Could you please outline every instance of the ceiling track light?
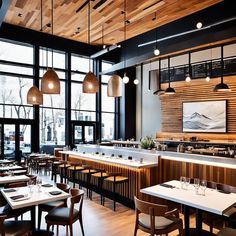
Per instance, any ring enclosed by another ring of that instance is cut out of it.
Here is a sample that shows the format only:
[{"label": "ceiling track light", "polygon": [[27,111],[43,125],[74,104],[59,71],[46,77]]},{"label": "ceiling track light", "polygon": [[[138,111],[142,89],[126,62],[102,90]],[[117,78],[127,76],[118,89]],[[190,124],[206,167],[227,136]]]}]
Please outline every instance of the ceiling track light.
[{"label": "ceiling track light", "polygon": [[[126,19],[127,14],[126,9],[127,11],[126,6],[126,0],[124,0],[124,11],[123,11],[120,13],[124,15],[124,43],[126,40],[126,23],[127,17]],[[126,84],[129,82],[129,78],[126,73],[126,55],[125,55],[126,53],[124,49],[124,70],[123,83]]]},{"label": "ceiling track light", "polygon": [[198,29],[201,29],[203,25],[202,22],[198,22],[196,25],[197,30]]},{"label": "ceiling track light", "polygon": [[186,82],[191,82],[192,71],[191,68],[191,52],[189,52],[188,55],[189,55],[188,60],[188,73],[185,79]]},{"label": "ceiling track light", "polygon": [[223,52],[223,45],[221,45],[221,83],[217,84],[214,88],[213,91],[216,92],[227,92],[231,91],[230,87],[226,84],[225,84],[223,80],[224,68]]},{"label": "ceiling track light", "polygon": [[[41,83],[41,92],[44,94],[60,94],[60,82],[59,78],[57,74],[53,68],[53,48],[52,51],[52,68],[50,69],[48,68],[46,72],[43,76]],[[51,33],[53,37],[53,18],[54,14],[53,9],[54,11],[54,5],[53,0],[51,0]],[[48,53],[47,55],[47,68],[48,66]]]},{"label": "ceiling track light", "polygon": [[169,83],[168,87],[165,91],[165,94],[170,95],[172,95],[176,93],[174,88],[170,87],[170,76],[171,78],[170,73],[170,56],[168,56],[168,73]]},{"label": "ceiling track light", "polygon": [[[98,92],[99,87],[99,83],[94,73],[92,71],[91,73],[90,56],[89,58],[89,71],[85,76],[84,80],[83,81],[83,93],[94,93]],[[90,45],[90,13],[90,1],[88,1],[88,44]]]}]

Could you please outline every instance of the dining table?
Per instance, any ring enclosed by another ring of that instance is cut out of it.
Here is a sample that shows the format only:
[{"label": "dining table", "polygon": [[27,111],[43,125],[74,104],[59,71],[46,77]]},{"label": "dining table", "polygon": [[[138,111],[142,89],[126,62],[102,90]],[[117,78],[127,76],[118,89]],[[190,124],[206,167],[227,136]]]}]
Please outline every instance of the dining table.
[{"label": "dining table", "polygon": [[11,183],[20,182],[27,182],[30,178],[28,176],[24,175],[8,175],[6,176],[0,176],[0,185]]},{"label": "dining table", "polygon": [[67,193],[58,188],[52,184],[49,184],[45,183],[40,186],[38,185],[34,185],[23,187],[14,188],[9,190],[10,189],[1,189],[1,193],[12,209],[17,209],[27,207],[31,207],[31,216],[32,228],[33,232],[36,232],[36,206],[40,204],[53,201],[62,200],[67,198],[71,195]]},{"label": "dining table", "polygon": [[2,172],[12,170],[18,170],[24,168],[22,166],[16,165],[11,165],[3,164],[5,165],[1,165],[0,168],[0,172]]},{"label": "dining table", "polygon": [[[185,234],[186,236],[193,235],[201,236],[202,235],[213,235],[208,232],[202,230],[202,212],[208,212],[213,213],[217,215],[223,216],[225,212],[226,212],[236,204],[236,193],[228,193],[209,188],[205,188],[205,193],[200,191],[196,192],[194,185],[190,184],[183,189],[181,182],[176,180],[172,180],[161,184],[141,189],[140,192],[149,195],[182,204],[184,213]],[[196,227],[193,233],[190,229],[189,224],[190,208],[195,209],[196,215]]]}]

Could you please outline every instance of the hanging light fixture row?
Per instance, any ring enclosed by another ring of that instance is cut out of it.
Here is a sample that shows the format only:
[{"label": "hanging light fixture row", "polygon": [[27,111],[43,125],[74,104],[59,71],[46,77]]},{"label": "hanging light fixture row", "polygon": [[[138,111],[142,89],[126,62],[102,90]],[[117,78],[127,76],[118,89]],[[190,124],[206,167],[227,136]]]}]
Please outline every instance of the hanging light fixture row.
[{"label": "hanging light fixture row", "polygon": [[[90,60],[90,56],[89,58],[89,71],[85,76],[84,80],[83,81],[83,93],[94,93],[98,92],[99,87],[99,83],[95,75],[91,70]],[[90,1],[88,1],[88,43],[90,46],[90,26],[91,28],[90,21]]]}]

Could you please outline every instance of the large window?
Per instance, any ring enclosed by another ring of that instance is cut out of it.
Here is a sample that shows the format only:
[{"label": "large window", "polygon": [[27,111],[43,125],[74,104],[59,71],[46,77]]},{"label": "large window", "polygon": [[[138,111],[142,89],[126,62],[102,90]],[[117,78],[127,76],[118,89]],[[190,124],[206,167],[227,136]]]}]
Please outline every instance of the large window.
[{"label": "large window", "polygon": [[[107,83],[110,77],[111,76],[103,75],[102,78],[102,141],[109,141],[115,138],[115,98],[113,97],[108,97],[107,94]],[[111,64],[112,63],[102,62],[102,71],[104,71],[110,68],[113,65]]]},{"label": "large window", "polygon": [[[65,75],[66,71],[65,62],[65,52],[53,51],[53,67],[60,79],[61,92],[57,95],[43,95],[43,104],[40,108],[40,144],[41,150],[45,151],[50,150],[50,146],[65,145],[65,108],[66,110],[65,103],[65,82],[66,84]],[[42,77],[45,72],[47,67],[52,68],[52,50],[50,49],[40,48],[40,77]],[[41,83],[41,78],[40,82]]]},{"label": "large window", "polygon": [[[82,83],[85,76],[88,71],[89,71],[89,59],[77,55],[73,55],[71,59],[72,74],[71,79],[72,80],[71,85],[71,118],[72,120],[89,121],[96,121],[96,95],[94,94],[87,94],[82,92]],[[90,66],[91,70],[93,66]]]}]

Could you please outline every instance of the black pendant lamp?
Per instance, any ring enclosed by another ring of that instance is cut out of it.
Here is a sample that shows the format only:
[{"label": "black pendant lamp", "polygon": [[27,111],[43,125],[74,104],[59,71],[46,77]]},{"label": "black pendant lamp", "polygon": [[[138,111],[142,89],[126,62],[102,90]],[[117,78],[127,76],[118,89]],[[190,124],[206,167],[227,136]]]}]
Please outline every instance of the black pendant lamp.
[{"label": "black pendant lamp", "polygon": [[223,53],[223,45],[221,45],[221,83],[217,84],[214,88],[213,91],[216,92],[227,92],[231,91],[230,87],[226,84],[223,81],[223,72],[224,68]]},{"label": "black pendant lamp", "polygon": [[165,90],[165,94],[170,95],[175,94],[176,93],[174,88],[170,87],[170,58],[168,55],[168,71],[169,85],[167,89]]},{"label": "black pendant lamp", "polygon": [[[90,56],[89,58],[89,71],[85,76],[84,80],[83,81],[83,93],[94,93],[98,92],[99,87],[99,83],[94,73],[92,71],[91,73]],[[88,44],[90,44],[90,0],[88,2]]]},{"label": "black pendant lamp", "polygon": [[153,93],[154,95],[158,95],[159,96],[165,94],[165,92],[162,88],[161,90],[161,58],[159,58],[159,76],[157,78],[158,89],[154,92]]}]

